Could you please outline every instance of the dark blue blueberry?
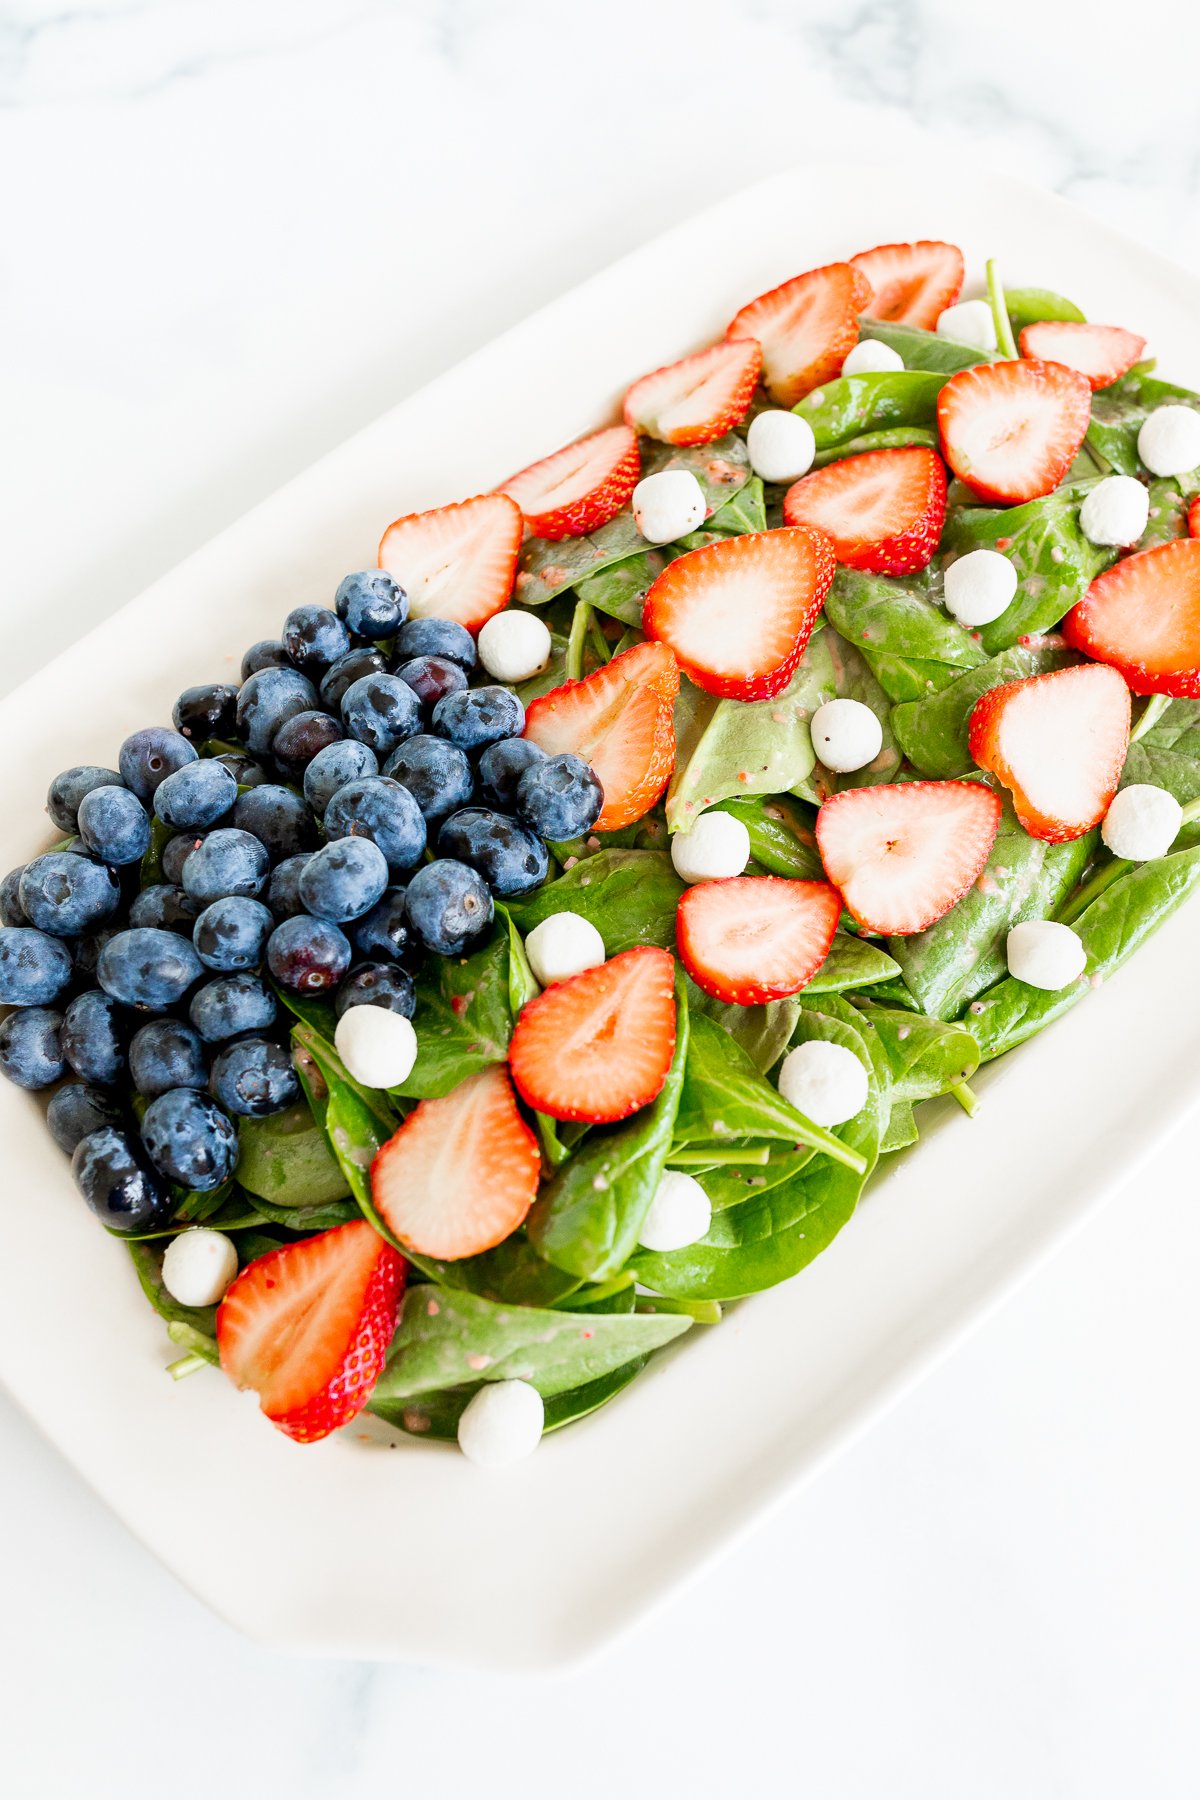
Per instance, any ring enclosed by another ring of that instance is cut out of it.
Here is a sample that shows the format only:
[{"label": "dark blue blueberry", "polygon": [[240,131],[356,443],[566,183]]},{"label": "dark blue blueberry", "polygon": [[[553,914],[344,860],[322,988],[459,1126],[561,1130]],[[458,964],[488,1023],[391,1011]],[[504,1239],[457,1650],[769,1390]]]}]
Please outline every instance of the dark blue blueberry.
[{"label": "dark blue blueberry", "polygon": [[236,731],[236,705],[238,689],[232,685],[212,683],[188,687],[178,698],[173,709],[173,722],[179,733],[198,746],[212,738],[227,739]]},{"label": "dark blue blueberry", "polygon": [[384,766],[384,774],[402,785],[412,794],[428,826],[433,826],[469,802],[474,791],[474,776],[466,753],[442,738],[422,734],[411,738],[391,754]]},{"label": "dark blue blueberry", "polygon": [[385,640],[393,637],[407,617],[408,601],[404,590],[387,570],[373,569],[348,574],[339,585],[335,598],[336,613],[355,636],[375,640]]},{"label": "dark blue blueberry", "polygon": [[312,813],[303,797],[288,787],[276,784],[265,784],[239,796],[233,812],[234,823],[240,831],[251,834],[264,848],[273,862],[310,850],[316,844],[316,828]]},{"label": "dark blue blueberry", "polygon": [[155,1169],[168,1180],[193,1190],[207,1191],[219,1186],[231,1176],[237,1159],[238,1145],[236,1129],[226,1115],[207,1094],[190,1089],[178,1089],[157,1097],[147,1108],[141,1124],[142,1143]]},{"label": "dark blue blueberry", "polygon": [[490,809],[476,807],[465,809],[451,816],[440,828],[437,847],[441,855],[469,865],[479,873],[496,895],[507,897],[522,894],[541,884],[548,873],[548,852],[542,839],[517,821]]},{"label": "dark blue blueberry", "polygon": [[525,718],[523,705],[515,693],[506,687],[491,685],[448,695],[435,706],[433,713],[433,730],[468,752],[478,750],[506,738],[520,736],[524,729]]},{"label": "dark blue blueberry", "polygon": [[371,674],[361,678],[348,688],[341,702],[342,720],[350,736],[369,745],[379,755],[385,756],[420,729],[422,707],[413,690],[394,674]]},{"label": "dark blue blueberry", "polygon": [[178,1020],[166,1018],[151,1021],[139,1029],[131,1040],[128,1054],[130,1075],[137,1093],[149,1098],[179,1088],[204,1088],[207,1078],[207,1068],[202,1040],[192,1027]]},{"label": "dark blue blueberry", "polygon": [[233,806],[238,796],[238,785],[233,773],[218,760],[203,759],[178,770],[163,781],[154,794],[154,810],[160,820],[170,828],[183,832],[201,830],[215,825]]},{"label": "dark blue blueberry", "polygon": [[143,889],[131,903],[128,913],[128,925],[137,928],[146,927],[180,932],[190,936],[200,908],[180,886],[170,883],[158,883]]},{"label": "dark blue blueberry", "polygon": [[72,1174],[90,1209],[112,1230],[130,1233],[148,1233],[167,1223],[172,1201],[154,1173],[143,1162],[140,1147],[116,1127],[105,1125],[80,1140],[72,1156]]},{"label": "dark blue blueberry", "polygon": [[[257,836],[244,829],[224,828],[210,832],[183,863],[182,884],[188,895],[202,906],[229,895],[257,896],[266,884],[270,865],[269,852]],[[255,789],[252,794],[276,791],[269,789]]]},{"label": "dark blue blueberry", "polygon": [[233,972],[257,968],[263,960],[266,944],[275,922],[269,908],[257,900],[245,897],[226,897],[215,902],[204,910],[196,921],[193,933],[193,944],[202,962],[209,968],[223,972]]},{"label": "dark blue blueberry", "polygon": [[588,763],[572,753],[561,753],[536,763],[521,777],[517,790],[516,809],[518,816],[543,838],[556,843],[568,842],[591,830],[603,809],[604,797],[602,785]]},{"label": "dark blue blueberry", "polygon": [[0,1024],[0,1070],[9,1080],[26,1089],[34,1090],[43,1088],[58,1080],[66,1070],[61,1042],[62,1013],[39,1006],[12,1011]]},{"label": "dark blue blueberry", "polygon": [[166,727],[148,727],[129,736],[121,745],[118,758],[121,780],[144,804],[149,804],[159,784],[169,775],[197,758],[196,747],[179,733]]},{"label": "dark blue blueberry", "polygon": [[20,904],[19,895],[19,883],[24,870],[24,864],[8,872],[0,883],[0,923],[6,926],[26,926],[29,922]]},{"label": "dark blue blueberry", "polygon": [[272,754],[283,770],[290,775],[300,776],[319,753],[342,740],[345,734],[338,720],[322,710],[298,714],[284,723],[275,737]]},{"label": "dark blue blueberry", "polygon": [[191,944],[180,933],[160,928],[139,927],[117,933],[101,952],[97,968],[97,978],[104,991],[124,1005],[145,1007],[161,1010],[176,1004],[205,971]]},{"label": "dark blue blueberry", "polygon": [[254,787],[270,780],[269,772],[259,763],[247,755],[235,752],[227,752],[214,759],[227,769],[233,777],[238,787]]},{"label": "dark blue blueberry", "polygon": [[492,896],[486,884],[473,868],[454,860],[437,860],[420,868],[409,882],[406,894],[406,908],[410,925],[419,941],[430,951],[446,956],[460,955],[489,928],[494,914]]},{"label": "dark blue blueberry", "polygon": [[352,649],[327,671],[320,684],[320,698],[322,705],[340,713],[341,703],[350,686],[358,680],[373,673],[386,673],[388,669],[387,659],[381,652],[369,646],[359,646]]},{"label": "dark blue blueberry", "polygon": [[19,902],[34,928],[60,936],[73,936],[84,933],[114,912],[121,898],[120,882],[112,870],[90,856],[69,851],[50,852],[28,863],[19,882]]},{"label": "dark blue blueberry", "polygon": [[428,617],[409,619],[395,640],[394,651],[397,661],[426,656],[443,657],[457,663],[469,672],[474,669],[477,658],[475,640],[466,628],[454,621]]},{"label": "dark blue blueberry", "polygon": [[293,665],[318,682],[328,668],[351,648],[350,634],[342,620],[333,610],[313,604],[304,604],[293,609],[285,621],[281,638]]},{"label": "dark blue blueberry", "polygon": [[126,1066],[126,1033],[117,1004],[109,995],[97,988],[83,992],[71,1001],[64,1013],[61,1035],[62,1054],[77,1076],[91,1083],[108,1086],[119,1080]]},{"label": "dark blue blueberry", "polygon": [[0,1004],[20,1006],[43,1005],[56,999],[71,982],[72,960],[69,950],[58,939],[32,928],[6,926],[0,929]]},{"label": "dark blue blueberry", "polygon": [[349,940],[336,924],[302,915],[287,919],[277,927],[268,944],[267,959],[270,972],[282,986],[299,993],[320,993],[336,988],[348,970],[352,956]]},{"label": "dark blue blueberry", "polygon": [[124,786],[109,785],[93,789],[81,800],[78,817],[78,829],[82,841],[92,853],[110,865],[123,866],[140,861],[150,844],[150,818],[140,800]]},{"label": "dark blue blueberry", "polygon": [[515,804],[517,788],[523,774],[534,764],[545,760],[546,752],[531,740],[517,737],[503,740],[489,747],[480,757],[478,767],[481,795],[489,804],[501,810],[512,810]]},{"label": "dark blue blueberry", "polygon": [[311,857],[299,878],[299,893],[306,910],[315,917],[341,924],[359,918],[372,909],[381,898],[388,885],[388,864],[382,852],[370,839],[350,836],[328,843]]},{"label": "dark blue blueberry", "polygon": [[240,673],[243,684],[253,675],[269,668],[291,666],[286,648],[280,640],[262,639],[252,644],[243,656]]},{"label": "dark blue blueberry", "polygon": [[349,934],[356,950],[363,956],[374,961],[382,960],[397,961],[406,959],[413,951],[413,943],[405,908],[405,888],[395,887],[390,889],[371,911],[353,924]]},{"label": "dark blue blueberry", "polygon": [[467,673],[459,664],[446,658],[435,656],[421,656],[404,661],[395,671],[397,677],[411,687],[424,707],[429,710],[446,696],[466,689],[468,685]]},{"label": "dark blue blueberry", "polygon": [[290,857],[278,864],[271,874],[266,896],[267,903],[276,920],[303,914],[304,908],[299,893],[299,878],[312,853]]},{"label": "dark blue blueberry", "polygon": [[370,1005],[397,1012],[411,1020],[415,1010],[415,988],[412,976],[395,962],[366,964],[354,970],[346,979],[338,991],[335,1002],[335,1011],[340,1018],[349,1008],[360,1005]]},{"label": "dark blue blueberry", "polygon": [[105,946],[117,934],[118,926],[104,926],[95,932],[86,934],[73,941],[75,975],[82,980],[95,981],[99,958]]},{"label": "dark blue blueberry", "polygon": [[206,837],[208,832],[194,831],[177,835],[168,840],[163,848],[161,858],[161,870],[164,881],[181,886],[184,862]]},{"label": "dark blue blueberry", "polygon": [[379,769],[378,760],[373,750],[354,739],[345,739],[321,749],[304,771],[304,793],[309,805],[318,817],[322,816],[330,800],[339,788],[361,777],[378,775]]},{"label": "dark blue blueberry", "polygon": [[253,755],[261,756],[270,752],[276,733],[286,721],[300,713],[318,709],[317,692],[308,678],[294,668],[268,667],[250,676],[240,689],[237,707],[237,727],[239,736]]},{"label": "dark blue blueberry", "polygon": [[383,777],[366,777],[347,784],[337,791],[326,807],[323,823],[327,838],[331,841],[350,835],[370,838],[383,852],[392,871],[404,871],[419,861],[427,843],[425,822],[413,795],[397,781]]},{"label": "dark blue blueberry", "polygon": [[238,1036],[265,1031],[274,1023],[277,1013],[277,1003],[274,995],[257,974],[245,972],[220,976],[208,982],[194,995],[189,1008],[189,1017],[197,1032],[208,1043],[222,1042]]},{"label": "dark blue blueberry", "polygon": [[75,1082],[66,1082],[50,1098],[46,1116],[49,1130],[59,1148],[70,1156],[84,1137],[106,1125],[118,1125],[121,1119],[120,1107],[114,1096],[102,1089]]},{"label": "dark blue blueberry", "polygon": [[77,829],[79,805],[86,794],[96,788],[112,785],[123,785],[122,778],[118,771],[94,765],[79,765],[60,773],[51,784],[47,796],[46,810],[56,827],[66,833],[74,833]]},{"label": "dark blue blueberry", "polygon": [[213,1064],[210,1083],[213,1096],[226,1111],[239,1116],[261,1117],[284,1109],[300,1099],[300,1086],[288,1051],[283,1046],[250,1037],[220,1051]]}]

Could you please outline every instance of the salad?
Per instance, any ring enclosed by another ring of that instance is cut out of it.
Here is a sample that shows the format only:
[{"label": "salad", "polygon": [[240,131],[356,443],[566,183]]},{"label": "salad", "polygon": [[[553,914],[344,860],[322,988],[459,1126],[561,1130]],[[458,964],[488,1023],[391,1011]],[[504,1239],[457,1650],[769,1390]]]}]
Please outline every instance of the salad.
[{"label": "salad", "polygon": [[58,841],[0,883],[0,1069],[20,1087],[47,1093],[46,1121],[89,1208],[125,1246],[176,1350],[175,1378],[216,1365],[293,1441],[316,1442],[369,1411],[409,1435],[456,1441],[475,1463],[501,1467],[613,1398],[684,1332],[716,1328],[727,1305],[797,1275],[846,1225],[875,1169],[919,1142],[922,1107],[945,1095],[973,1114],[975,1071],[1049,1025],[1115,971],[1200,881],[1200,397],[1157,378],[1142,338],[1040,288],[1006,289],[989,263],[986,298],[962,300],[963,256],[953,244],[884,245],[790,279],[741,308],[721,340],[632,382],[621,418],[481,494],[392,522],[372,567],[346,575],[330,605],[301,604],[242,660],[241,683],[193,686],[103,765],[64,770],[46,799]]}]

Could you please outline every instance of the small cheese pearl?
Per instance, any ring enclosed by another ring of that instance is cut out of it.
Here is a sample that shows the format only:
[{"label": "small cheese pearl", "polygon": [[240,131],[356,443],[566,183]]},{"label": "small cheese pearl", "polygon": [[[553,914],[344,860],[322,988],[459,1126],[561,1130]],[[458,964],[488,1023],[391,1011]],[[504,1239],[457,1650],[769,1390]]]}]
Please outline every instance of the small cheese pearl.
[{"label": "small cheese pearl", "polygon": [[477,1466],[489,1469],[503,1469],[524,1460],[537,1448],[544,1430],[544,1403],[537,1388],[522,1379],[487,1382],[469,1401],[459,1419],[457,1430],[458,1444],[464,1455]]},{"label": "small cheese pearl", "polygon": [[749,428],[746,443],[752,469],[764,481],[776,483],[792,482],[807,472],[811,467],[816,450],[814,433],[806,419],[788,411],[768,410],[756,415]]},{"label": "small cheese pearl", "polygon": [[1200,465],[1200,411],[1181,404],[1169,404],[1155,409],[1143,423],[1138,434],[1137,449],[1140,460],[1155,476],[1166,477],[1185,473]]},{"label": "small cheese pearl", "polygon": [[857,375],[874,372],[889,372],[903,371],[905,366],[902,357],[890,346],[878,340],[862,338],[847,355],[841,371],[843,376]]},{"label": "small cheese pearl", "polygon": [[1070,985],[1082,974],[1086,963],[1086,951],[1078,934],[1067,925],[1048,920],[1030,920],[1017,925],[1008,933],[1006,947],[1009,974],[1029,986],[1048,991],[1057,991]]},{"label": "small cheese pearl", "polygon": [[882,724],[873,710],[864,703],[848,698],[839,698],[822,704],[812,716],[810,729],[813,746],[818,758],[827,769],[840,773],[854,772],[867,766],[880,754],[883,741]]},{"label": "small cheese pearl", "polygon": [[946,608],[964,627],[972,628],[991,623],[1007,609],[1016,593],[1018,578],[1015,566],[1006,556],[994,550],[980,549],[959,557],[946,567],[944,578],[944,597]]},{"label": "small cheese pearl", "polygon": [[566,980],[605,961],[605,947],[599,931],[589,920],[572,911],[564,911],[549,916],[532,929],[525,941],[526,953],[536,979],[544,987]]},{"label": "small cheese pearl", "polygon": [[997,347],[995,324],[989,303],[979,298],[953,305],[943,310],[936,321],[936,331],[938,335],[981,350],[994,351]]},{"label": "small cheese pearl", "polygon": [[406,1017],[387,1008],[363,1004],[348,1008],[338,1023],[335,1034],[335,1046],[350,1075],[364,1086],[376,1089],[385,1089],[397,1086],[407,1079],[416,1061],[418,1045],[414,1028]]},{"label": "small cheese pearl", "polygon": [[509,608],[494,616],[483,625],[477,640],[479,658],[487,672],[498,681],[512,683],[524,681],[540,673],[548,666],[552,652],[551,633],[543,621],[533,613]]},{"label": "small cheese pearl", "polygon": [[1146,529],[1149,509],[1149,493],[1141,482],[1131,476],[1111,475],[1101,480],[1085,497],[1079,513],[1080,529],[1088,540],[1096,545],[1125,547],[1136,543]]},{"label": "small cheese pearl", "polygon": [[221,1300],[237,1274],[238,1258],[236,1247],[230,1238],[220,1231],[206,1228],[193,1228],[171,1239],[163,1258],[162,1279],[167,1292],[182,1306],[202,1307],[216,1304]]},{"label": "small cheese pearl", "polygon": [[844,1123],[861,1111],[867,1100],[869,1091],[867,1074],[858,1057],[846,1047],[820,1040],[810,1040],[789,1052],[781,1065],[778,1078],[778,1089],[783,1098],[815,1124],[828,1128]]},{"label": "small cheese pearl", "polygon": [[696,530],[703,524],[707,511],[704,493],[694,474],[683,469],[667,469],[641,479],[632,492],[632,507],[635,523],[640,534],[651,543],[669,543]]},{"label": "small cheese pearl", "polygon": [[712,1209],[708,1196],[697,1180],[683,1171],[667,1170],[662,1176],[639,1234],[639,1243],[646,1249],[662,1253],[684,1248],[705,1237],[711,1225]]},{"label": "small cheese pearl", "polygon": [[1115,796],[1108,809],[1101,827],[1102,840],[1116,857],[1137,862],[1152,860],[1168,854],[1182,825],[1182,809],[1177,799],[1166,790],[1151,784],[1131,784]]},{"label": "small cheese pearl", "polygon": [[691,884],[741,875],[750,857],[749,831],[742,821],[725,812],[714,811],[702,814],[687,834],[677,833],[671,838],[671,855],[674,868],[681,879]]}]

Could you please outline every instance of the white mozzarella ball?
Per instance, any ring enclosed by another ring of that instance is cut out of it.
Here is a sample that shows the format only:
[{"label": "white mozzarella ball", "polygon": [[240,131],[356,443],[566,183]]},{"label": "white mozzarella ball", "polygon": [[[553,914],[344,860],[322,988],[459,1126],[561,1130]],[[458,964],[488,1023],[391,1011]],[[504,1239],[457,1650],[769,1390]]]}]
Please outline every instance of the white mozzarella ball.
[{"label": "white mozzarella ball", "polygon": [[1080,529],[1088,540],[1096,545],[1125,547],[1135,544],[1145,531],[1149,512],[1149,493],[1142,483],[1132,476],[1111,475],[1098,482],[1085,498],[1080,509]]},{"label": "white mozzarella ball", "polygon": [[689,884],[732,877],[741,874],[750,858],[750,842],[748,830],[742,821],[725,812],[715,811],[702,814],[687,834],[677,833],[671,837],[671,856],[676,873]]},{"label": "white mozzarella ball", "polygon": [[524,1460],[537,1448],[544,1430],[544,1402],[537,1388],[524,1380],[504,1380],[486,1383],[469,1401],[460,1417],[457,1429],[458,1444],[464,1455],[477,1466],[489,1469],[503,1469]]},{"label": "white mozzarella ball", "polygon": [[706,1236],[711,1225],[712,1211],[710,1200],[698,1181],[683,1171],[667,1170],[662,1176],[639,1234],[639,1243],[646,1249],[657,1252],[669,1252],[689,1246]]},{"label": "white mozzarella ball", "polygon": [[525,949],[535,977],[543,987],[566,980],[605,962],[605,949],[602,937],[594,924],[577,913],[564,911],[549,916],[532,929],[525,942]]},{"label": "white mozzarella ball", "polygon": [[952,305],[941,312],[936,323],[936,331],[939,335],[984,351],[994,351],[997,347],[996,328],[990,305],[985,300],[975,299]]},{"label": "white mozzarella ball", "polygon": [[946,608],[964,627],[973,628],[992,622],[1006,610],[1015,596],[1018,580],[1015,565],[1003,553],[980,548],[957,558],[946,567],[944,578],[944,597]]},{"label": "white mozzarella ball", "polygon": [[1183,814],[1178,800],[1166,790],[1151,784],[1137,783],[1122,789],[1113,799],[1102,822],[1101,833],[1105,845],[1116,857],[1137,862],[1152,860],[1167,854],[1181,829]]},{"label": "white mozzarella ball", "polygon": [[1013,977],[1029,986],[1048,991],[1060,990],[1072,984],[1083,972],[1086,962],[1086,950],[1078,934],[1066,924],[1048,920],[1030,920],[1017,925],[1008,933],[1006,946],[1008,971]]},{"label": "white mozzarella ball", "polygon": [[671,542],[701,527],[708,512],[704,493],[694,474],[683,469],[666,469],[644,478],[635,486],[632,496],[632,509],[637,529],[646,540],[654,544]]},{"label": "white mozzarella ball", "polygon": [[890,346],[878,340],[863,338],[855,345],[846,358],[841,373],[846,376],[877,372],[891,372],[902,371],[905,367],[902,357]]},{"label": "white mozzarella ball", "polygon": [[1181,404],[1171,404],[1157,408],[1147,417],[1138,434],[1137,449],[1140,460],[1154,475],[1164,477],[1182,474],[1200,465],[1200,411]]},{"label": "white mozzarella ball", "polygon": [[193,1228],[171,1239],[163,1258],[162,1279],[167,1292],[182,1306],[201,1307],[217,1304],[221,1300],[237,1274],[238,1256],[234,1242],[222,1232],[206,1228]]},{"label": "white mozzarella ball", "polygon": [[854,772],[867,766],[880,754],[883,741],[882,724],[874,711],[864,703],[848,698],[838,698],[821,705],[813,715],[810,726],[813,747],[821,763],[829,770],[839,773]]},{"label": "white mozzarella ball", "polygon": [[540,673],[548,666],[552,652],[551,633],[543,621],[533,613],[509,608],[490,618],[479,632],[477,643],[479,658],[486,671],[498,681],[509,683],[522,682]]},{"label": "white mozzarella ball", "polygon": [[416,1034],[410,1020],[387,1008],[363,1004],[348,1008],[338,1023],[335,1034],[336,1049],[351,1076],[364,1086],[376,1089],[392,1088],[405,1081],[416,1061],[418,1047]]},{"label": "white mozzarella ball", "polygon": [[790,411],[768,410],[756,415],[749,428],[746,443],[752,470],[764,481],[782,483],[795,481],[810,470],[816,451],[815,436],[807,420]]},{"label": "white mozzarella ball", "polygon": [[820,1040],[811,1040],[790,1051],[780,1066],[778,1088],[783,1098],[815,1124],[828,1128],[847,1122],[861,1111],[868,1098],[868,1080],[866,1071],[858,1057],[843,1046]]}]

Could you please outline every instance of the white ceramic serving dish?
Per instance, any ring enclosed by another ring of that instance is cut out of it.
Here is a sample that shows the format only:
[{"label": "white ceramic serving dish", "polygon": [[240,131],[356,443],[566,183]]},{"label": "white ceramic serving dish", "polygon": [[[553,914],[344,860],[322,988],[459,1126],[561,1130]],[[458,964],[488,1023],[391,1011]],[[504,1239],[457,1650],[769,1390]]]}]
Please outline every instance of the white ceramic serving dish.
[{"label": "white ceramic serving dish", "polygon": [[[1198,1091],[1191,1012],[1176,1001],[1200,983],[1200,937],[1194,914],[1174,919],[1116,980],[978,1082],[984,1103],[973,1122],[949,1105],[915,1151],[875,1185],[836,1244],[793,1282],[738,1306],[717,1330],[695,1329],[611,1407],[552,1439],[519,1471],[489,1478],[448,1448],[407,1440],[388,1450],[352,1434],[302,1449],[275,1431],[214,1372],[173,1384],[162,1371],[174,1353],[139,1290],[125,1251],[84,1209],[33,1100],[6,1085],[0,1099],[4,1152],[5,1278],[0,1320],[0,1378],[52,1441],[149,1548],[220,1615],[262,1641],[312,1653],[504,1669],[557,1668],[608,1641],[782,1499],[911,1382],[1105,1195],[1190,1107]],[[630,378],[718,335],[741,302],[796,272],[884,241],[942,235],[965,247],[971,282],[994,253],[1011,282],[1047,285],[1148,336],[1168,376],[1196,386],[1200,282],[1048,195],[947,161],[937,172],[812,166],[784,173],[690,220],[552,304],[391,411],[222,534],[1,704],[0,870],[24,860],[45,841],[40,798],[56,770],[79,761],[110,761],[128,730],[163,719],[185,684],[235,675],[241,651],[301,600],[327,601],[344,571],[372,562],[381,529],[393,516],[474,493],[612,415]]]}]

